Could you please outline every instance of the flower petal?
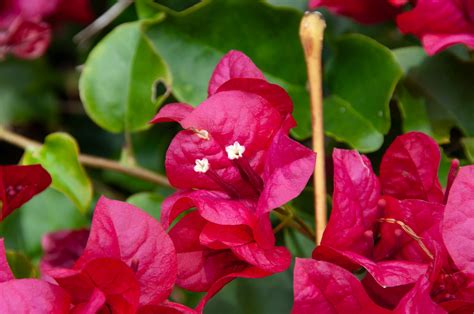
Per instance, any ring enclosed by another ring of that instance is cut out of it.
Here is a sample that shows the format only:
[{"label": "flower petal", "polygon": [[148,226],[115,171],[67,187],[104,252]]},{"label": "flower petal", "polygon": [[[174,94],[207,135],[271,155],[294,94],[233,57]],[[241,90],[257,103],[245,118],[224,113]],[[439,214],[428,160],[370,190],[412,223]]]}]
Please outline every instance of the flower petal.
[{"label": "flower petal", "polygon": [[9,165],[7,166],[0,166],[0,201],[3,203],[0,214],[0,221],[13,212],[13,210],[20,207],[34,196],[47,188],[51,183],[51,177],[47,171],[40,165],[21,166],[13,165]]},{"label": "flower petal", "polygon": [[21,279],[0,283],[0,313],[8,314],[23,313],[51,313],[64,314],[69,313],[70,300],[67,294],[59,287],[37,279]]},{"label": "flower petal", "polygon": [[218,88],[227,81],[234,78],[253,78],[265,80],[265,78],[262,73],[252,61],[252,60],[243,53],[239,51],[231,50],[219,62],[213,72],[209,82],[208,91],[209,96],[215,94]]},{"label": "flower petal", "polygon": [[316,156],[314,152],[308,148],[290,139],[284,130],[280,130],[274,138],[272,143],[267,152],[265,166],[262,177],[264,184],[264,188],[259,200],[257,210],[258,214],[263,214],[267,213],[273,209],[283,205],[299,195],[303,190],[314,171]]},{"label": "flower petal", "polygon": [[0,237],[0,283],[14,279],[14,276],[9,265],[6,257],[6,253],[4,243],[4,239]]},{"label": "flower petal", "polygon": [[179,123],[187,116],[193,111],[193,107],[187,104],[183,103],[170,103],[172,104],[167,104],[161,108],[157,115],[149,122],[152,123],[173,122],[177,122]]},{"label": "flower petal", "polygon": [[167,298],[170,293],[176,278],[176,254],[172,241],[165,232],[159,222],[145,212],[134,206],[123,202],[115,201],[102,197],[97,204],[94,214],[89,239],[84,253],[77,263],[75,268],[80,268],[92,259],[101,258],[114,258],[122,261],[127,265],[137,264],[136,276],[140,284],[141,292],[140,301],[141,305],[160,302]]},{"label": "flower petal", "polygon": [[320,313],[334,314],[343,313],[390,313],[390,311],[384,309],[375,304],[369,297],[360,283],[355,276],[346,270],[330,263],[308,259],[303,259],[297,258],[294,273],[294,305],[292,310],[292,314]]},{"label": "flower petal", "polygon": [[443,203],[443,192],[438,179],[438,171],[441,157],[439,147],[433,139],[421,132],[411,132],[396,138],[387,150],[382,160],[380,170],[380,180],[382,187],[383,194],[392,196],[398,199],[418,199],[432,202]]},{"label": "flower petal", "polygon": [[467,166],[460,169],[450,191],[444,214],[442,229],[442,233],[445,244],[450,255],[459,270],[474,279],[474,235],[472,231],[474,227],[474,166]]},{"label": "flower petal", "polygon": [[351,251],[367,257],[371,256],[373,249],[374,236],[373,235],[375,224],[380,211],[377,205],[380,195],[380,186],[377,178],[373,171],[369,160],[355,151],[335,149],[333,153],[334,169],[334,184],[333,207],[329,221],[322,238],[321,244],[343,251]]}]

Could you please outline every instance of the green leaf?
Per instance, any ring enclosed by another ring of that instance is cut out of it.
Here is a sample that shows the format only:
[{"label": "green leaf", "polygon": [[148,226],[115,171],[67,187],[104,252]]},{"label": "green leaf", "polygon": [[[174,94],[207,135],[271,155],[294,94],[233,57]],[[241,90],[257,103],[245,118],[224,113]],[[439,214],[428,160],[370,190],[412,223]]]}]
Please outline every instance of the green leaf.
[{"label": "green leaf", "polygon": [[284,237],[285,245],[292,254],[293,256],[298,257],[302,257],[311,258],[312,252],[315,247],[315,242],[310,240],[299,232],[294,229],[286,228],[284,231]]},{"label": "green leaf", "polygon": [[398,103],[403,120],[403,132],[418,131],[422,132],[433,137],[434,136],[429,119],[426,102],[424,98],[413,95],[404,85],[400,85],[397,91],[397,97]]},{"label": "green leaf", "polygon": [[376,130],[374,126],[358,112],[346,101],[336,96],[332,96],[324,99],[324,125],[325,133],[339,141],[346,142],[354,148],[362,152],[372,152],[378,150],[383,143],[383,136],[380,132]]},{"label": "green leaf", "polygon": [[24,124],[33,121],[39,121],[49,123],[54,123],[58,115],[57,101],[53,92],[50,71],[45,65],[39,61],[29,61],[7,60],[1,62],[0,69],[0,124]]},{"label": "green leaf", "polygon": [[141,24],[137,22],[120,25],[116,28],[101,41],[91,52],[84,67],[80,80],[80,94],[87,113],[99,126],[111,132],[135,131],[147,128],[150,120],[156,112],[159,105],[167,95],[155,95],[156,85],[160,83],[169,84],[169,76],[165,65],[141,32]]},{"label": "green leaf", "polygon": [[36,268],[32,263],[28,257],[21,252],[7,250],[6,255],[8,263],[16,279],[29,278],[34,278],[38,276],[38,273]]},{"label": "green leaf", "polygon": [[138,16],[142,19],[151,18],[155,17],[159,14],[163,12],[173,13],[175,14],[178,12],[183,11],[191,7],[200,2],[200,0],[135,0],[135,5]]},{"label": "green leaf", "polygon": [[146,33],[159,53],[168,65],[173,77],[172,86],[173,93],[178,100],[196,106],[207,97],[208,82],[214,68],[222,56],[233,49],[242,51],[252,59],[270,81],[279,84],[289,92],[295,103],[295,116],[299,126],[293,131],[293,135],[300,139],[310,136],[311,132],[310,123],[309,104],[306,87],[306,71],[303,52],[298,35],[301,12],[286,8],[276,8],[266,3],[255,1],[229,1],[213,1],[195,7],[176,16],[168,15],[164,20],[146,25]]},{"label": "green leaf", "polygon": [[402,75],[402,70],[390,50],[377,42],[365,36],[354,34],[340,37],[335,43],[335,49],[334,56],[329,64],[326,77],[331,95],[337,95],[351,105],[353,109],[374,126],[377,131],[383,134],[387,133],[390,127],[390,118],[389,103],[398,81]]},{"label": "green leaf", "polygon": [[416,91],[428,101],[428,113],[434,130],[438,138],[443,138],[445,143],[449,141],[449,132],[452,127],[456,126],[460,128],[466,136],[474,136],[474,93],[474,88],[471,86],[474,81],[474,64],[459,59],[448,52],[444,52],[430,58],[426,58],[420,66],[412,68],[408,75],[409,84],[412,89]]},{"label": "green leaf", "polygon": [[164,197],[158,194],[150,192],[141,192],[143,193],[138,193],[131,196],[127,199],[127,202],[140,208],[158,220],[160,220],[161,209],[161,205],[164,199]]},{"label": "green leaf", "polygon": [[464,137],[466,138],[462,138],[461,141],[465,153],[467,158],[470,163],[474,163],[474,137]]},{"label": "green leaf", "polygon": [[50,174],[53,180],[52,187],[65,194],[83,213],[87,211],[92,198],[92,185],[84,169],[78,160],[79,151],[76,141],[70,135],[63,133],[55,133],[46,137],[45,142],[41,147],[29,148],[25,151],[22,162],[24,164],[31,164],[40,163]]}]

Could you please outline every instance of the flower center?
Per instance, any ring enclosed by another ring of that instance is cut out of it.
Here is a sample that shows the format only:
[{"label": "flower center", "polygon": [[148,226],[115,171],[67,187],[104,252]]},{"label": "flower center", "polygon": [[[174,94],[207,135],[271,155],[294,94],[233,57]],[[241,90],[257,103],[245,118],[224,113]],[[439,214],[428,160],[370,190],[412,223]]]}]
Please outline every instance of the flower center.
[{"label": "flower center", "polygon": [[227,153],[228,158],[231,160],[235,160],[243,157],[243,153],[245,152],[245,147],[241,145],[240,144],[240,143],[236,141],[234,144],[228,146],[227,145],[225,149]]},{"label": "flower center", "polygon": [[209,134],[207,130],[199,129],[198,129],[191,127],[190,129],[200,138],[205,140],[209,140]]},{"label": "flower center", "polygon": [[210,165],[209,162],[207,158],[202,158],[204,159],[196,159],[195,162],[194,171],[198,173],[206,173],[209,169]]}]

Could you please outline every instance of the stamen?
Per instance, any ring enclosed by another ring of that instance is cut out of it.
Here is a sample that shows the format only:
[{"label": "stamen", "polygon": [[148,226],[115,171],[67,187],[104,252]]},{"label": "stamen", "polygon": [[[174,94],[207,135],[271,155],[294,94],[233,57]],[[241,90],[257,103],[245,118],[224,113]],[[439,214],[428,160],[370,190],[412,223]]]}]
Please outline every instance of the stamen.
[{"label": "stamen", "polygon": [[230,145],[225,148],[226,151],[229,159],[232,160],[238,159],[242,157],[243,157],[243,153],[245,152],[245,147],[239,144],[240,143],[236,141],[233,145]]},{"label": "stamen", "polygon": [[395,224],[399,225],[404,232],[414,240],[415,240],[426,255],[432,260],[434,259],[434,256],[429,250],[423,242],[421,237],[415,233],[415,231],[410,227],[403,222],[399,220],[397,220],[393,218],[381,218],[377,221],[388,223]]},{"label": "stamen", "polygon": [[195,162],[194,171],[198,173],[206,173],[209,169],[210,165],[208,159],[206,158],[202,158],[204,159],[196,159]]},{"label": "stamen", "polygon": [[207,140],[209,140],[209,134],[207,130],[196,129],[196,128],[191,127],[190,130],[192,130],[196,135],[202,139]]}]

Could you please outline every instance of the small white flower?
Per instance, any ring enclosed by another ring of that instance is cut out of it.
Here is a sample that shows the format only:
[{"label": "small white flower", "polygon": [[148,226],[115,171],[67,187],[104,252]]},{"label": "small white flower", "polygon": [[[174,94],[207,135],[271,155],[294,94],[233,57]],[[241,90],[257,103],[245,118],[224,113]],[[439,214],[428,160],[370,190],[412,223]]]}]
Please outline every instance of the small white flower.
[{"label": "small white flower", "polygon": [[206,173],[209,169],[210,164],[207,158],[202,158],[204,159],[196,159],[195,162],[194,171],[198,173]]},{"label": "small white flower", "polygon": [[241,145],[236,141],[233,145],[230,145],[225,148],[229,159],[231,160],[238,159],[242,157],[243,157],[243,153],[245,152],[245,147]]}]

